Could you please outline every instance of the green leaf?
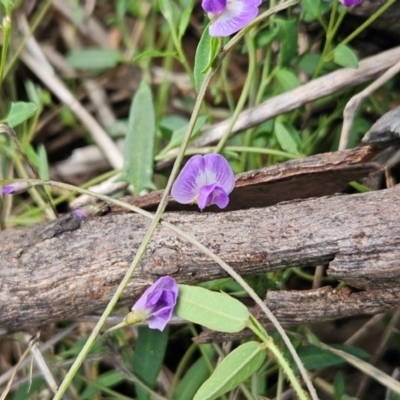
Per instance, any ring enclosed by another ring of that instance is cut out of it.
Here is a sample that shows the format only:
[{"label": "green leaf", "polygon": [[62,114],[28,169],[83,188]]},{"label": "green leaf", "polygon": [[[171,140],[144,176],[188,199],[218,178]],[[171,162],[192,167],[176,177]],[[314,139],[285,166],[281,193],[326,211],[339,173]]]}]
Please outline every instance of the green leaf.
[{"label": "green leaf", "polygon": [[82,400],[93,398],[96,393],[100,393],[102,387],[109,388],[121,383],[125,379],[121,375],[114,370],[110,370],[98,376],[91,386],[90,382],[87,388],[79,395],[79,399]]},{"label": "green leaf", "polygon": [[309,0],[302,0],[300,4],[301,6],[302,11],[306,14],[306,18],[308,22],[310,22],[316,19],[321,17],[321,1]]},{"label": "green leaf", "polygon": [[218,49],[218,39],[210,36],[209,33],[208,24],[204,29],[198,45],[196,51],[195,59],[194,72],[195,88],[198,93],[200,89],[205,75],[205,74],[212,64],[216,56]]},{"label": "green leaf", "polygon": [[34,115],[38,108],[34,103],[26,102],[14,102],[11,104],[11,108],[6,119],[6,121],[11,128],[13,128],[25,121]]},{"label": "green leaf", "polygon": [[7,11],[8,14],[13,6],[13,0],[1,0],[1,3]]},{"label": "green leaf", "polygon": [[159,0],[159,5],[161,12],[170,25],[173,23],[173,8],[170,0]]},{"label": "green leaf", "polygon": [[97,71],[106,69],[114,67],[123,59],[122,53],[118,50],[114,50],[97,48],[87,48],[71,53],[66,57],[67,62],[74,68],[77,69]]},{"label": "green leaf", "polygon": [[185,374],[173,395],[173,400],[192,399],[196,392],[204,381],[208,378],[211,372],[210,365],[214,359],[215,360],[217,355],[216,351],[212,345],[208,344],[206,345],[202,345],[202,353],[208,359],[205,360],[204,356],[200,358],[195,362],[193,364]]},{"label": "green leaf", "polygon": [[320,53],[314,53],[310,54],[304,54],[301,59],[298,65],[298,67],[309,75],[312,76],[319,62],[321,55]]},{"label": "green leaf", "polygon": [[298,48],[298,44],[297,40],[298,36],[297,31],[297,20],[293,19],[289,20],[278,18],[274,20],[278,27],[278,36],[280,40],[279,66],[285,66],[289,64],[297,54]]},{"label": "green leaf", "polygon": [[340,44],[335,48],[334,53],[334,62],[339,65],[345,67],[353,68],[357,69],[358,67],[358,59],[355,53],[347,46],[343,44]]},{"label": "green leaf", "polygon": [[171,140],[174,131],[183,128],[187,127],[189,121],[188,119],[181,116],[175,115],[166,115],[161,118],[161,119],[159,123],[159,129],[163,138],[167,140]]},{"label": "green leaf", "polygon": [[[160,153],[161,154],[166,152],[173,148],[177,147],[181,144],[187,129],[187,125],[182,127],[178,129],[173,131],[171,137],[170,141],[168,144]],[[204,116],[202,116],[197,119],[195,126],[191,135],[191,138],[195,137],[199,132],[201,128],[204,124],[207,118]]]},{"label": "green leaf", "polygon": [[273,40],[275,40],[278,34],[279,30],[278,26],[275,26],[270,29],[266,30],[262,30],[258,32],[256,38],[255,37],[256,48],[263,48],[271,44]]},{"label": "green leaf", "polygon": [[185,8],[183,12],[182,12],[179,20],[178,33],[179,38],[180,40],[183,36],[185,32],[190,21],[190,16],[191,18],[194,3],[193,0],[190,4],[190,6]]},{"label": "green leaf", "polygon": [[[138,327],[138,337],[136,342],[134,355],[133,358],[133,369],[136,376],[150,388],[154,389],[161,366],[164,358],[166,347],[168,342],[169,330],[160,331],[146,327]],[[139,384],[135,383],[135,387],[138,400],[145,400],[150,399],[150,393]]]},{"label": "green leaf", "polygon": [[37,151],[38,159],[38,174],[41,180],[48,180],[49,178],[49,168],[47,155],[45,147],[41,144],[38,147]]},{"label": "green leaf", "polygon": [[217,367],[209,379],[200,387],[193,400],[212,400],[233,389],[253,374],[260,367],[264,360],[266,355],[265,349],[256,341],[251,341],[240,346],[230,353]]},{"label": "green leaf", "polygon": [[132,102],[129,115],[128,128],[125,145],[124,164],[122,174],[120,180],[129,182],[133,185],[135,194],[139,194],[144,189],[157,189],[152,181],[153,175],[153,156],[156,131],[155,116],[151,88],[143,79],[136,93]]},{"label": "green leaf", "polygon": [[216,293],[200,287],[189,286],[185,285],[179,285],[179,297],[175,313],[182,318],[192,322],[200,324],[210,329],[225,332],[238,332],[244,329],[250,314],[246,307],[239,301],[224,293]]},{"label": "green leaf", "polygon": [[284,91],[288,91],[296,88],[300,86],[300,83],[296,75],[291,71],[287,69],[283,68],[282,69],[278,69],[275,73],[275,75],[278,81],[281,85],[283,87]]},{"label": "green leaf", "polygon": [[29,160],[35,168],[38,168],[39,166],[39,158],[34,148],[31,143],[24,143],[24,144],[23,148]]},{"label": "green leaf", "polygon": [[278,141],[282,149],[290,153],[295,154],[300,154],[301,142],[299,137],[297,133],[291,130],[290,130],[278,121],[275,121],[275,134]]},{"label": "green leaf", "polygon": [[333,383],[334,395],[334,399],[337,400],[341,400],[343,395],[345,394],[345,381],[343,373],[340,371],[338,371],[335,376]]},{"label": "green leaf", "polygon": [[[298,354],[304,365],[307,370],[310,371],[317,369],[325,368],[337,365],[343,364],[346,362],[341,357],[321,348],[317,346],[311,345],[306,346],[299,347]],[[344,351],[360,358],[365,359],[369,357],[368,353],[361,349],[354,346],[344,345],[335,345],[331,347],[333,347]],[[297,371],[297,366],[292,367]]]}]

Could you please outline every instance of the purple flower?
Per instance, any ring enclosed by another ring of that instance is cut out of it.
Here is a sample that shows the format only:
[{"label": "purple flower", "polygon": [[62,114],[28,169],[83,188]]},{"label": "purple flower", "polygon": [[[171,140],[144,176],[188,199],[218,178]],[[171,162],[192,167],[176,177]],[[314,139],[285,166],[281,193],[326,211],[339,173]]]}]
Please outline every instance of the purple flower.
[{"label": "purple flower", "polygon": [[207,13],[212,23],[209,28],[210,36],[221,37],[228,36],[238,31],[250,23],[258,14],[258,6],[261,4],[262,0],[202,0],[202,7]]},{"label": "purple flower", "polygon": [[16,182],[5,186],[1,188],[1,194],[6,195],[13,194],[17,194],[25,192],[28,188],[28,184],[25,182]]},{"label": "purple flower", "polygon": [[[355,6],[361,3],[364,0],[339,0],[341,4],[342,4],[346,7],[350,7]],[[332,1],[330,0],[323,0],[326,1]]]},{"label": "purple flower", "polygon": [[[144,292],[132,308],[133,313],[129,314],[136,314],[136,317],[132,316],[132,320],[136,322],[141,321],[147,321],[149,328],[154,329],[163,330],[171,318],[177,301],[178,291],[178,286],[176,282],[172,277],[167,276],[160,278]],[[129,324],[129,319],[127,321]]]},{"label": "purple flower", "polygon": [[87,213],[86,213],[81,209],[78,208],[78,209],[73,210],[72,213],[77,217],[80,219],[85,219],[87,217]]},{"label": "purple flower", "polygon": [[364,0],[338,0],[346,7],[350,7],[355,6],[361,3]]},{"label": "purple flower", "polygon": [[208,154],[204,156],[198,155],[191,157],[181,171],[173,185],[171,193],[172,197],[179,203],[184,204],[197,203],[201,211],[208,205],[216,204],[221,210],[229,204],[229,195],[235,187],[235,179],[231,167],[225,158],[218,154]]}]

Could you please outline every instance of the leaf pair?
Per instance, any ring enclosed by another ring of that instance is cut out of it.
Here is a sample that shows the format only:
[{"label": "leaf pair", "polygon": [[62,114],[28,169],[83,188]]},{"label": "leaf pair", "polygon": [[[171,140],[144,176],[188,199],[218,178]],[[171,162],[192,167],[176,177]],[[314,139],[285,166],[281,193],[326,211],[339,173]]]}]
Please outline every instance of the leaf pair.
[{"label": "leaf pair", "polygon": [[[210,329],[217,330],[223,332],[239,332],[247,326],[250,316],[248,309],[239,301],[224,293],[213,292],[200,287],[195,287],[183,285],[179,285],[179,298],[175,313],[179,316],[194,323],[200,324]],[[217,367],[211,376],[200,388],[194,397],[194,400],[199,400],[214,399],[233,389],[252,375],[260,367],[264,360],[266,355],[265,349],[263,345],[255,341],[251,341],[240,346],[231,352]]]}]

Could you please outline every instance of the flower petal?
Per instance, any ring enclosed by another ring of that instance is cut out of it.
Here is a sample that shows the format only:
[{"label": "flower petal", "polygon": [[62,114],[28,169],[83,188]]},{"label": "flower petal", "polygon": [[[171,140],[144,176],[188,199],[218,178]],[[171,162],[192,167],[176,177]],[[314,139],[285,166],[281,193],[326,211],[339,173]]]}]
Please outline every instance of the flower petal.
[{"label": "flower petal", "polygon": [[200,210],[202,210],[207,206],[208,206],[212,204],[213,194],[216,184],[209,184],[211,185],[206,185],[202,187],[201,187],[197,201],[198,207],[199,205]]},{"label": "flower petal", "polygon": [[173,309],[169,309],[164,311],[158,315],[154,316],[151,316],[147,321],[149,328],[153,329],[157,329],[161,331],[163,331],[166,326],[171,318],[172,317]]},{"label": "flower petal", "polygon": [[195,201],[200,191],[200,187],[206,184],[205,164],[204,157],[200,155],[196,155],[189,159],[178,176],[172,187],[171,194],[176,201],[182,204],[189,204]]},{"label": "flower petal", "polygon": [[223,209],[228,205],[229,201],[229,197],[225,190],[215,184],[213,184],[204,186],[200,189],[200,193],[198,197],[198,207],[202,210],[207,206],[214,204],[218,206],[219,208]]},{"label": "flower petal", "polygon": [[228,0],[226,9],[218,15],[214,15],[213,22],[209,28],[210,36],[223,37],[228,36],[238,31],[250,23],[258,14],[258,5],[262,2],[259,0],[250,1],[242,0]]},{"label": "flower petal", "polygon": [[[145,291],[137,301],[132,308],[133,311],[141,311],[145,310],[148,312],[155,312],[156,310],[157,302],[161,300],[160,305],[159,303],[160,308],[164,307],[166,303],[165,300],[171,303],[167,306],[175,305],[176,300],[178,293],[178,287],[175,281],[172,277],[165,276],[160,278],[148,288]],[[164,292],[170,292],[172,297],[168,297]]]},{"label": "flower petal", "polygon": [[207,184],[211,184],[214,183],[225,191],[226,194],[230,194],[235,186],[235,178],[232,170],[227,160],[222,156],[218,154],[208,154],[204,156],[205,165],[205,169],[207,176]]},{"label": "flower petal", "polygon": [[1,188],[1,194],[5,195],[14,194],[19,194],[25,192],[29,187],[28,183],[20,181],[21,182],[15,182],[11,184],[5,186]]},{"label": "flower petal", "polygon": [[363,1],[361,0],[340,0],[341,3],[346,7],[351,7],[359,4]]},{"label": "flower petal", "polygon": [[229,197],[227,193],[220,187],[218,186],[214,189],[212,203],[213,204],[217,205],[220,209],[222,209],[226,208],[229,203]]},{"label": "flower petal", "polygon": [[227,5],[227,0],[203,0],[202,3],[202,8],[208,13],[213,13],[213,14],[222,12],[226,9]]}]

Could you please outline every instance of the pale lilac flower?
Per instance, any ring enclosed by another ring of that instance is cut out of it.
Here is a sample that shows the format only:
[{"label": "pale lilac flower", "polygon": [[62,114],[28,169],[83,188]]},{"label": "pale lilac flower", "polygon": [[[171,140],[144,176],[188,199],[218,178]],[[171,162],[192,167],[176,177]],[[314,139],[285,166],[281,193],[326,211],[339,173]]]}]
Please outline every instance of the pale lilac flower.
[{"label": "pale lilac flower", "polygon": [[355,6],[361,3],[364,0],[338,0],[346,7],[350,7]]},{"label": "pale lilac flower", "polygon": [[163,330],[171,318],[177,301],[178,291],[178,286],[175,280],[172,277],[166,276],[160,278],[148,288],[146,290],[134,305],[132,309],[134,315],[127,319],[128,325],[131,320],[136,322],[140,321],[147,322],[149,328],[154,329]]},{"label": "pale lilac flower", "polygon": [[[346,7],[352,7],[357,5],[361,3],[364,0],[339,0],[341,4],[342,4]],[[326,1],[333,1],[331,0],[323,0]]]},{"label": "pale lilac flower", "polygon": [[87,217],[87,213],[83,210],[79,208],[72,211],[72,213],[77,217],[80,219],[85,219]]},{"label": "pale lilac flower", "polygon": [[29,187],[27,183],[25,182],[16,182],[5,186],[1,188],[1,194],[6,195],[13,194],[17,194],[25,192]]},{"label": "pale lilac flower", "polygon": [[221,210],[229,204],[229,195],[235,187],[235,179],[231,167],[225,158],[218,154],[208,154],[204,156],[198,155],[191,157],[181,171],[173,185],[171,195],[178,203],[185,204],[197,203],[201,211],[208,205],[216,204]]},{"label": "pale lilac flower", "polygon": [[212,23],[209,28],[209,32],[210,36],[219,37],[223,37],[228,36],[238,31],[250,23],[254,19],[255,19],[258,13],[258,8],[262,1],[263,0],[202,0],[202,7],[207,13]]}]

